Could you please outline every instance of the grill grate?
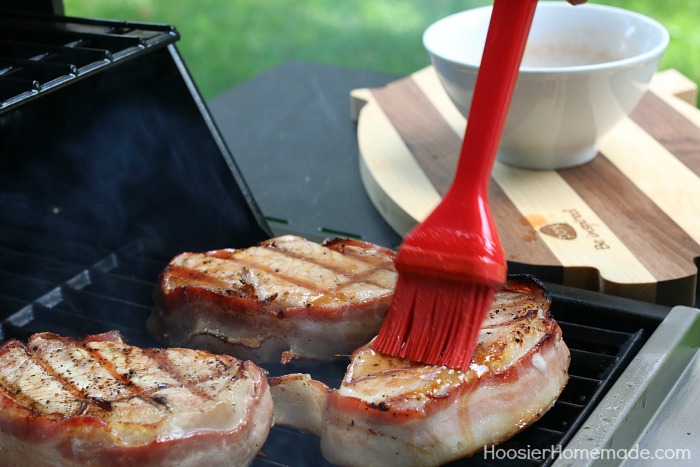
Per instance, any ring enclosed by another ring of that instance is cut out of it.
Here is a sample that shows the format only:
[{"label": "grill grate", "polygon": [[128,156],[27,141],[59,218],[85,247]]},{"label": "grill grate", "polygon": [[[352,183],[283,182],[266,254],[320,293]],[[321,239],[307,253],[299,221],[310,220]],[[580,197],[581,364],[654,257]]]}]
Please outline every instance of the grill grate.
[{"label": "grill grate", "polygon": [[[14,294],[6,288],[0,294],[3,303],[29,303],[8,315],[3,323],[3,338],[25,339],[34,332],[51,331],[74,337],[118,329],[131,344],[143,346],[158,346],[145,330],[143,325],[150,311],[152,291],[159,273],[171,257],[180,251],[178,246],[143,240],[139,240],[106,254],[67,280],[47,291],[41,288],[36,289],[37,297],[28,299],[28,292],[19,286]],[[571,350],[570,382],[552,409],[535,424],[499,447],[506,450],[549,449],[565,445],[641,346],[660,319],[644,319],[613,307],[607,309],[598,301],[595,307],[604,309],[597,318],[590,319],[590,306],[554,293],[552,312],[562,327],[564,338]],[[269,439],[254,465],[308,465],[310,460],[317,465],[330,465],[322,459],[319,442],[316,437],[283,427],[273,427]],[[323,363],[309,362],[293,362],[285,367],[274,365],[265,368],[273,375],[294,372],[308,373],[332,387],[337,387],[342,379],[346,362]],[[0,272],[5,274],[24,253],[16,251],[0,259]],[[549,465],[554,459],[542,460],[499,460],[497,465]],[[470,459],[457,461],[449,465],[493,465],[480,453]],[[625,326],[610,326],[605,317],[607,313],[618,314]],[[101,247],[85,246],[85,251],[99,254]],[[37,279],[33,276],[21,277],[28,282]],[[40,260],[36,266],[40,267],[46,260]]]},{"label": "grill grate", "polygon": [[0,110],[11,109],[46,92],[53,91],[75,80],[85,77],[128,58],[133,58],[148,52],[151,48],[164,46],[176,42],[180,37],[173,27],[144,23],[86,19],[54,16],[49,17],[3,14],[0,18]]}]

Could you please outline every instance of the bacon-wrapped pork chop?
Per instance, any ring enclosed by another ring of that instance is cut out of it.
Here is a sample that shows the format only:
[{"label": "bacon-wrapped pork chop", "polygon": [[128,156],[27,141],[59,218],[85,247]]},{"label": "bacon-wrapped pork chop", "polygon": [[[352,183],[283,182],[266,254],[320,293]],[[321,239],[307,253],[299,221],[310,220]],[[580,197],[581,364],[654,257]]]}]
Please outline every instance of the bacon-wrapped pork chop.
[{"label": "bacon-wrapped pork chop", "polygon": [[11,340],[0,346],[0,465],[198,466],[250,464],[268,436],[272,415],[272,402],[265,372],[251,362],[242,362],[232,357],[187,349],[145,349],[125,344],[115,331],[78,340],[47,333],[32,335],[26,345],[16,340]]},{"label": "bacon-wrapped pork chop", "polygon": [[539,284],[527,279],[511,278],[503,289],[498,292],[480,332],[479,340],[469,371],[463,372],[441,367],[418,364],[380,354],[365,345],[353,354],[340,389],[332,389],[302,373],[271,378],[276,423],[319,434],[324,455],[331,462],[341,465],[390,465],[412,466],[438,465],[473,454],[486,446],[504,441],[541,417],[555,402],[568,380],[569,351],[562,338],[561,329],[548,313],[550,301]]},{"label": "bacon-wrapped pork chop", "polygon": [[286,361],[296,357],[327,360],[339,355],[348,355],[377,334],[392,298],[397,276],[393,263],[395,251],[359,240],[333,239],[320,244],[295,236],[287,235],[271,239],[249,248],[216,250],[202,253],[182,253],[171,261],[161,275],[155,294],[155,306],[148,321],[148,328],[155,337],[166,344],[202,348],[264,363]]}]

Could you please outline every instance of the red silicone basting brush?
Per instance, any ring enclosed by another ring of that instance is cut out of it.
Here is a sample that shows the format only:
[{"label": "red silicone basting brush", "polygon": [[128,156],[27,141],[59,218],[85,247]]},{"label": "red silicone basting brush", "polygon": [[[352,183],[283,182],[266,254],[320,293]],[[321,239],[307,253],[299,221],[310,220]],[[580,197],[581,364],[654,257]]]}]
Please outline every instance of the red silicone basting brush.
[{"label": "red silicone basting brush", "polygon": [[483,55],[475,87],[466,130],[454,181],[440,204],[424,221],[406,235],[399,249],[396,264],[399,276],[394,299],[378,336],[372,346],[374,350],[420,362],[466,370],[469,366],[481,326],[498,287],[505,282],[507,265],[488,203],[488,186],[492,169],[536,6],[537,0],[495,0]]}]

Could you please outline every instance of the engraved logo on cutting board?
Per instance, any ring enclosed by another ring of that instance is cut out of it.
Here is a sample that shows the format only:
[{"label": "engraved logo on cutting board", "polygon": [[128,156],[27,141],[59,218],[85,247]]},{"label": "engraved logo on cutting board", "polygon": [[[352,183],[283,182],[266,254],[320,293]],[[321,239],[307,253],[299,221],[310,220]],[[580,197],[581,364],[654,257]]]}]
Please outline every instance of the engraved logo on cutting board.
[{"label": "engraved logo on cutting board", "polygon": [[569,224],[563,223],[555,223],[543,226],[539,229],[542,234],[548,235],[555,238],[566,240],[574,240],[577,236],[576,231]]},{"label": "engraved logo on cutting board", "polygon": [[[593,241],[593,247],[597,250],[605,250],[611,247],[601,236],[596,229],[596,225],[587,221],[581,213],[576,209],[565,209],[562,211],[570,215],[573,222],[583,233],[581,235]],[[539,230],[542,234],[563,240],[575,240],[578,236],[576,229],[571,224],[562,222],[543,225]]]}]

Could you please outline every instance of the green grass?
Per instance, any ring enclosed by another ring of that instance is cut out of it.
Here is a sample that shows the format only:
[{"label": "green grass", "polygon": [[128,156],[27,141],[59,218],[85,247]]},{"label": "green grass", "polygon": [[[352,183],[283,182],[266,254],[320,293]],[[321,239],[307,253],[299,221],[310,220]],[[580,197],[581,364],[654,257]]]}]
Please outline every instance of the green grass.
[{"label": "green grass", "polygon": [[[457,11],[493,3],[489,0],[208,0],[186,1],[142,0],[64,0],[66,14],[75,16],[173,24],[182,36],[178,47],[204,97],[208,99],[286,60],[300,60],[400,74],[409,74],[429,64],[421,42],[422,31],[435,20]],[[700,64],[695,58],[700,57],[700,31],[694,23],[700,16],[700,3],[695,0],[675,0],[671,2],[655,0],[588,0],[592,2],[622,7],[651,16],[666,26],[671,35],[671,43],[662,60],[661,69],[676,68],[695,82],[700,82]]]}]

